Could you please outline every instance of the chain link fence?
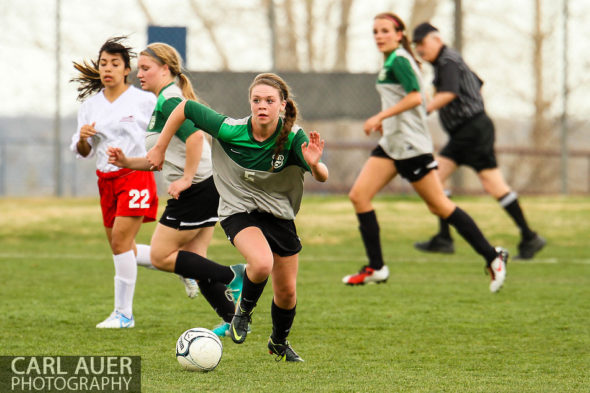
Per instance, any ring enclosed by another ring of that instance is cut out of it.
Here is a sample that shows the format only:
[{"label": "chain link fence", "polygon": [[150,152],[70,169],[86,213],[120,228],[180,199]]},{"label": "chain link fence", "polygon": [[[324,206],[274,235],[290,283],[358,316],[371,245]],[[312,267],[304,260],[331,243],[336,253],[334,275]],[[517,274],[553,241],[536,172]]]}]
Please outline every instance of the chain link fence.
[{"label": "chain link fence", "polygon": [[[308,74],[292,73],[280,73],[290,84],[301,114],[300,125],[307,131],[318,130],[327,143],[323,160],[329,165],[331,176],[326,184],[315,183],[311,178],[305,183],[309,191],[338,193],[347,192],[378,140],[378,136],[366,137],[362,131],[363,121],[377,111],[380,105],[374,86],[375,74],[322,73]],[[54,140],[46,133],[51,119],[30,117],[20,119],[3,119],[0,123],[0,195],[17,196],[34,196],[53,195],[56,186],[53,174]],[[510,184],[521,193],[559,193],[561,185],[560,171],[561,157],[559,148],[533,149],[524,142],[515,141],[513,130],[531,127],[526,121],[519,122],[514,119],[494,119],[497,130],[497,150],[499,165]],[[240,118],[249,115],[247,95],[248,87],[256,73],[230,73],[194,72],[189,75],[198,93],[214,109],[231,117]],[[96,195],[94,159],[78,160],[69,149],[70,139],[76,128],[76,120],[71,116],[61,119],[62,190],[64,195],[79,196]],[[590,149],[583,146],[584,135],[579,135],[579,148],[571,149],[568,162],[569,168],[568,188],[572,194],[590,193]],[[461,183],[456,191],[470,193],[482,193],[478,180],[471,170],[461,169]],[[446,138],[435,115],[428,120],[436,147],[444,145]],[[395,179],[384,192],[411,192],[409,185],[403,179]],[[535,165],[544,168],[542,178],[532,179],[527,175]],[[572,124],[582,130],[586,123]]]},{"label": "chain link fence", "polygon": [[[241,5],[235,13],[224,12],[236,4],[226,0],[209,9],[203,1],[185,2],[174,0],[167,7],[150,0],[121,4],[108,0],[117,15],[106,6],[94,11],[92,27],[80,16],[88,13],[88,5],[70,0],[61,0],[61,23],[63,31],[59,42],[62,52],[59,85],[63,91],[58,105],[62,110],[56,128],[51,110],[43,109],[43,105],[53,107],[55,81],[50,77],[34,79],[44,68],[51,68],[56,58],[53,41],[54,15],[41,0],[32,0],[31,7],[18,7],[12,1],[0,3],[1,16],[8,33],[0,44],[3,53],[15,54],[0,59],[0,77],[18,74],[32,57],[39,71],[26,76],[16,87],[10,88],[11,77],[1,82],[6,87],[4,107],[10,107],[15,102],[24,102],[14,114],[0,115],[0,196],[44,196],[59,193],[66,196],[97,195],[94,160],[76,160],[69,148],[71,135],[76,131],[74,86],[66,82],[73,76],[71,61],[95,57],[97,48],[109,36],[137,32],[130,35],[130,44],[139,50],[147,43],[147,30],[154,20],[170,25],[186,23],[188,29],[170,29],[187,37],[170,37],[174,42],[186,38],[186,55],[191,79],[202,98],[215,109],[232,117],[248,116],[247,88],[257,72],[237,72],[246,69],[265,71],[272,68],[268,47],[275,38],[268,36],[266,11],[256,2]],[[560,193],[565,183],[570,194],[590,194],[590,122],[587,96],[590,80],[584,71],[590,64],[590,50],[587,40],[572,39],[585,36],[587,25],[583,20],[590,8],[583,0],[570,0],[570,58],[567,69],[571,75],[563,75],[559,5],[544,1],[543,27],[546,31],[543,61],[546,67],[542,94],[536,96],[533,74],[532,18],[527,16],[532,6],[504,0],[492,3],[463,0],[463,47],[465,59],[486,82],[484,92],[488,112],[496,124],[496,145],[500,167],[510,184],[520,193]],[[371,31],[372,16],[386,9],[393,9],[408,21],[412,0],[394,2],[354,2],[348,29],[348,69],[353,72],[279,72],[291,86],[301,113],[300,125],[307,131],[318,130],[327,142],[324,160],[330,167],[331,174],[328,183],[305,182],[309,190],[320,192],[347,192],[378,139],[361,133],[364,120],[378,111],[380,105],[374,82],[381,60],[374,49]],[[562,170],[564,159],[560,151],[561,79],[569,83],[569,111],[566,115],[568,140],[567,171]],[[453,0],[440,0],[432,22],[439,27],[446,41],[453,42]],[[325,34],[315,52],[316,62],[331,58],[329,15],[318,15],[324,26],[316,29],[316,34]],[[473,194],[483,191],[472,171],[462,169],[454,187]],[[552,132],[541,144],[533,139],[535,128],[535,105],[546,109],[543,126]],[[428,120],[436,147],[444,145],[446,137],[434,114]],[[406,181],[395,179],[385,192],[412,192]],[[301,45],[299,63],[305,63],[305,56],[311,56],[310,48]],[[432,78],[432,71],[426,63],[423,67],[426,86]],[[305,41],[305,24],[298,23],[296,30],[301,41]],[[18,21],[31,21],[30,28],[19,27]],[[60,136],[58,155],[54,147],[54,137]],[[195,4],[202,12],[198,18],[193,14]],[[118,18],[124,7],[129,18]],[[255,33],[248,30],[249,26],[259,26]],[[145,5],[144,11],[139,11],[138,4]],[[69,34],[72,30],[83,34]]]}]

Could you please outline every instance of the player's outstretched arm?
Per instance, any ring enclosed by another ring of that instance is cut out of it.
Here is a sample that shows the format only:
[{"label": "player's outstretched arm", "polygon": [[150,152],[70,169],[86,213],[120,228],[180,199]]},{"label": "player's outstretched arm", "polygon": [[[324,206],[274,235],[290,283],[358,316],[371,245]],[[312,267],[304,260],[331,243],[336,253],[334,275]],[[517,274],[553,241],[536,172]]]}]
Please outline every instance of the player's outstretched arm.
[{"label": "player's outstretched arm", "polygon": [[205,137],[203,131],[196,131],[187,138],[185,143],[186,145],[186,156],[183,176],[177,180],[171,183],[168,189],[168,194],[177,200],[181,192],[189,188],[197,171],[201,156]]},{"label": "player's outstretched arm", "polygon": [[317,181],[324,182],[328,179],[329,173],[327,166],[320,161],[325,143],[325,141],[321,140],[319,132],[312,131],[309,135],[309,142],[304,142],[301,147],[303,156],[308,165],[310,166],[313,176]]},{"label": "player's outstretched arm", "polygon": [[151,164],[149,162],[146,157],[126,157],[122,150],[117,147],[108,147],[107,152],[109,157],[108,162],[113,165],[117,166],[121,168],[127,168],[137,170],[146,171],[150,171]]},{"label": "player's outstretched arm", "polygon": [[154,147],[148,152],[146,156],[154,170],[161,170],[165,156],[165,152],[173,136],[186,119],[184,111],[186,100],[184,100],[172,111]]}]

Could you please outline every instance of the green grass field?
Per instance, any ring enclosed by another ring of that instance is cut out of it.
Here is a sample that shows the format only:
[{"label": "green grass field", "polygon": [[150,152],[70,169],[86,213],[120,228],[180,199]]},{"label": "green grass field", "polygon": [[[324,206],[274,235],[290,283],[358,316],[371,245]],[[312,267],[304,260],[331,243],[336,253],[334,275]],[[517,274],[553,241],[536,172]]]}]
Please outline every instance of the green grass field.
[{"label": "green grass field", "polygon": [[[302,364],[276,363],[265,348],[270,329],[271,288],[269,283],[253,316],[253,330],[244,344],[236,345],[225,337],[223,358],[215,372],[193,373],[181,370],[174,353],[177,337],[189,327],[214,327],[219,319],[201,296],[190,301],[175,275],[139,268],[134,305],[135,329],[104,332],[93,327],[113,310],[113,263],[104,233],[97,199],[0,199],[0,355],[138,355],[142,357],[142,392],[590,392],[590,198],[530,197],[521,200],[532,226],[548,239],[548,246],[532,261],[510,261],[506,284],[499,294],[490,294],[483,261],[455,234],[457,254],[446,256],[421,254],[413,249],[413,242],[431,236],[437,221],[415,197],[381,197],[376,201],[386,259],[392,274],[387,284],[348,288],[340,282],[343,275],[359,270],[365,259],[355,217],[347,198],[313,196],[305,199],[296,223],[304,246],[300,259],[297,316],[289,341],[305,360]],[[458,204],[471,213],[493,244],[505,246],[515,255],[518,231],[496,202],[486,197],[457,198]],[[222,264],[240,263],[240,258],[218,226],[208,256]],[[143,225],[138,241],[148,243],[155,224]]]}]

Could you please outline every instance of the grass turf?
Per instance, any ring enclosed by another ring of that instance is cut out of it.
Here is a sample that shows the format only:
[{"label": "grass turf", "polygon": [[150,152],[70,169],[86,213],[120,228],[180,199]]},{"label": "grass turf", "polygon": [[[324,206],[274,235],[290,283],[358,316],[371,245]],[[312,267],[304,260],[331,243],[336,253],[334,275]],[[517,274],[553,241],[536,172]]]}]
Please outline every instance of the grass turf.
[{"label": "grass turf", "polygon": [[[291,391],[302,392],[590,392],[590,200],[579,197],[529,197],[521,200],[532,227],[548,239],[548,246],[532,261],[509,261],[507,282],[499,294],[490,294],[482,260],[455,233],[456,255],[421,254],[413,249],[412,242],[425,239],[434,232],[436,220],[416,197],[380,197],[375,204],[380,221],[385,260],[390,266],[391,276],[387,284],[348,288],[341,283],[341,277],[359,269],[366,259],[351,206],[344,197],[306,197],[296,223],[304,246],[300,257],[297,316],[289,340],[306,362],[301,364],[275,363],[265,348],[271,328],[270,313],[271,291],[270,282],[255,311],[252,332],[241,346],[223,338],[224,354],[218,369],[207,374],[182,371],[174,356],[175,341],[189,327],[214,327],[219,319],[201,296],[192,300],[186,297],[181,283],[174,275],[139,268],[134,305],[136,328],[128,330],[100,330],[93,327],[113,310],[113,266],[96,199],[0,199],[0,316],[0,355],[138,355],[142,357],[142,392],[198,391],[203,392]],[[488,197],[457,198],[458,204],[473,216],[494,245],[503,245],[516,255],[517,229],[499,206]],[[208,256],[224,264],[240,263],[240,256],[217,228]],[[148,243],[155,224],[144,224],[137,240]]]}]

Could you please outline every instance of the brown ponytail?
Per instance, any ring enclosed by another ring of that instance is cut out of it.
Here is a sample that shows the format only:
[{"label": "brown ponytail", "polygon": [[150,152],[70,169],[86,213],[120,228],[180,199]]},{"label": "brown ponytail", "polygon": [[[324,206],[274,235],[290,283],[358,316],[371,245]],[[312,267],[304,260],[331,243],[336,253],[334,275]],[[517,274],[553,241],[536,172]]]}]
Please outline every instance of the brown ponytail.
[{"label": "brown ponytail", "polygon": [[172,76],[178,78],[178,84],[182,92],[182,95],[187,99],[202,102],[199,98],[194,89],[191,82],[188,78],[182,71],[182,58],[175,48],[167,44],[159,42],[156,42],[148,45],[146,49],[140,52],[140,55],[150,56],[152,58],[161,65],[167,65]]},{"label": "brown ponytail", "polygon": [[179,82],[178,83],[183,95],[186,99],[197,101],[201,101],[198,96],[194,90],[194,89],[191,82],[185,74],[182,73],[178,75]]},{"label": "brown ponytail", "polygon": [[264,73],[256,76],[249,89],[249,93],[251,96],[252,89],[256,86],[262,84],[267,85],[276,89],[279,91],[281,99],[286,102],[282,128],[278,137],[277,138],[270,170],[274,171],[274,166],[279,154],[283,151],[284,147],[292,128],[296,121],[298,114],[297,105],[293,99],[289,87],[283,79],[277,75],[272,73]]},{"label": "brown ponytail", "polygon": [[286,102],[284,120],[283,126],[279,135],[276,142],[276,146],[273,154],[272,169],[274,169],[274,164],[279,155],[282,151],[297,117],[298,111],[296,104],[291,98],[287,98]]},{"label": "brown ponytail", "polygon": [[[78,100],[82,100],[90,95],[99,91],[104,87],[100,79],[99,68],[99,61],[102,53],[106,52],[110,54],[121,54],[126,68],[131,69],[130,59],[136,55],[132,52],[132,48],[124,45],[121,41],[127,39],[127,36],[112,37],[103,44],[99,51],[97,60],[91,60],[89,64],[85,59],[82,63],[73,62],[74,67],[80,74],[76,77],[71,79],[70,82],[76,82],[81,85],[77,88],[78,94]],[[127,84],[127,75],[124,80]]]},{"label": "brown ponytail", "polygon": [[384,12],[376,15],[374,19],[386,19],[392,21],[393,24],[396,31],[402,31],[402,38],[401,42],[402,46],[412,57],[416,63],[420,68],[421,63],[415,56],[411,47],[410,42],[404,31],[405,31],[405,25],[401,18],[395,14],[390,12]]}]

